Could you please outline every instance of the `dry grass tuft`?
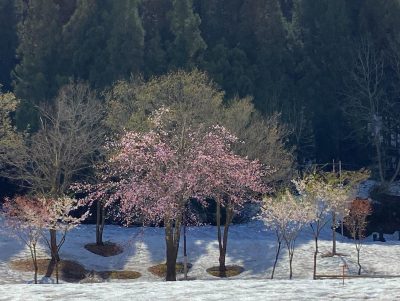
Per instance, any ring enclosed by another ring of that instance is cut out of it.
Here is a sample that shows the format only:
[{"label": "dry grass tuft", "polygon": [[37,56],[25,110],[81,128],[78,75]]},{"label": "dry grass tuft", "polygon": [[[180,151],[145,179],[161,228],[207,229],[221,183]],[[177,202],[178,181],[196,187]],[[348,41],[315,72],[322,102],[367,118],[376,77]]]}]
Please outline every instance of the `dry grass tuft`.
[{"label": "dry grass tuft", "polygon": [[[162,263],[148,268],[148,271],[155,275],[159,277],[165,277],[166,275],[166,269],[167,271],[166,263]],[[182,274],[184,271],[184,266],[182,262],[178,262],[177,264],[176,262],[176,273],[178,274]],[[188,272],[192,266],[192,264],[190,263],[188,263]]]},{"label": "dry grass tuft", "polygon": [[105,280],[108,279],[136,279],[140,277],[141,277],[141,273],[134,271],[98,271],[100,272],[96,272],[101,278]]},{"label": "dry grass tuft", "polygon": [[221,278],[237,276],[238,275],[244,271],[244,268],[240,266],[234,265],[229,265],[231,266],[226,266],[226,268],[225,275],[220,272],[219,267],[220,266],[215,266],[207,269],[206,271],[211,275],[217,277],[223,277]]},{"label": "dry grass tuft", "polygon": [[[85,268],[80,264],[74,261],[66,260],[61,260],[59,263],[59,278],[65,281],[70,282],[77,282],[85,278],[86,272]],[[31,259],[22,259],[18,260],[14,260],[9,263],[10,267],[15,270],[25,272],[30,272],[34,273],[34,268]],[[50,259],[37,259],[38,269],[38,274],[45,275],[47,271],[50,261]],[[52,275],[54,278],[56,272],[54,268]]]}]

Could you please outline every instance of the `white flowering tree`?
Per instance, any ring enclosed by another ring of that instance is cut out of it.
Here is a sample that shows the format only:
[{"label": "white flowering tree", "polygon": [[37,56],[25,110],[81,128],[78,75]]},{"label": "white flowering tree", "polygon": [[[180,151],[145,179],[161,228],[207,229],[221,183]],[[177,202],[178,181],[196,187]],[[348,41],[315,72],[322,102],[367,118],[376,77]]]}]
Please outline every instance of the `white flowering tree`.
[{"label": "white flowering tree", "polygon": [[293,271],[292,264],[295,248],[295,243],[298,236],[304,225],[308,223],[310,220],[312,212],[309,203],[305,202],[300,198],[295,196],[288,190],[287,190],[276,198],[266,198],[264,201],[260,218],[262,219],[266,226],[275,232],[276,236],[276,248],[275,259],[271,275],[271,279],[273,279],[282,244],[284,242],[288,250],[289,262],[289,278],[292,279]]},{"label": "white flowering tree", "polygon": [[305,176],[301,179],[293,181],[303,201],[307,203],[310,209],[310,219],[309,223],[312,231],[315,244],[314,256],[313,269],[313,279],[316,279],[316,275],[318,250],[318,242],[320,234],[322,230],[329,221],[328,216],[329,218],[330,208],[329,203],[325,200],[326,190],[325,183],[321,179],[316,173],[312,173]]}]

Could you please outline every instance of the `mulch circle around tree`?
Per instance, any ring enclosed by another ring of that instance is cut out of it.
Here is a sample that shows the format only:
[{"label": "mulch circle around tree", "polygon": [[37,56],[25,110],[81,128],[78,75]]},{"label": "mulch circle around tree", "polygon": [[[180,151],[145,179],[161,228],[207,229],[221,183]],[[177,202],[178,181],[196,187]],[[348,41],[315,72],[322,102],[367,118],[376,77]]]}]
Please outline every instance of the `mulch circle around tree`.
[{"label": "mulch circle around tree", "polygon": [[[59,278],[67,282],[78,282],[86,277],[86,270],[82,265],[77,262],[68,260],[59,260]],[[20,259],[18,260],[14,260],[10,262],[10,267],[15,270],[25,272],[34,272],[33,264],[31,259]],[[51,259],[37,259],[38,269],[38,275],[45,275],[49,264]],[[54,269],[51,277],[55,277],[56,272],[54,267]]]},{"label": "mulch circle around tree", "polygon": [[244,268],[240,266],[234,265],[228,265],[227,267],[226,265],[226,270],[225,275],[221,275],[221,273],[219,269],[219,266],[215,266],[207,269],[206,271],[211,275],[217,277],[225,278],[226,277],[231,277],[236,276],[240,274],[244,271]]},{"label": "mulch circle around tree", "polygon": [[141,273],[140,273],[136,271],[100,271],[96,272],[103,280],[115,279],[136,279],[140,277],[141,277]]},{"label": "mulch circle around tree", "polygon": [[[160,277],[165,277],[167,268],[166,263],[162,263],[148,268],[148,271],[152,273],[154,275]],[[177,262],[176,265],[176,272],[177,274],[181,274],[184,273],[184,266],[182,262]],[[187,264],[188,268],[188,273],[193,265],[190,263]]]},{"label": "mulch circle around tree", "polygon": [[104,244],[102,245],[98,245],[95,243],[89,243],[84,246],[85,249],[95,254],[100,256],[107,257],[114,256],[123,253],[123,248],[119,245],[115,243],[109,242],[104,242]]}]

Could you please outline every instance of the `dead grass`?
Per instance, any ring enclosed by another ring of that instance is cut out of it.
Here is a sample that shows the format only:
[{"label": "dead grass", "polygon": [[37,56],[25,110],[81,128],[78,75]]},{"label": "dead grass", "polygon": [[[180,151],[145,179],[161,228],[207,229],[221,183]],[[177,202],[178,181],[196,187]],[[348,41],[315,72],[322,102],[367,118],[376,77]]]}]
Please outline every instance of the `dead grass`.
[{"label": "dead grass", "polygon": [[[80,264],[74,261],[66,260],[61,260],[59,263],[59,278],[65,281],[70,282],[77,282],[85,278],[86,271],[84,267]],[[15,270],[25,272],[30,272],[34,273],[33,263],[31,259],[22,259],[18,260],[14,260],[9,263],[10,267]],[[45,275],[47,271],[48,266],[50,262],[50,259],[37,259],[38,267],[38,274]],[[54,278],[56,272],[54,267],[52,275]]]},{"label": "dead grass", "polygon": [[108,279],[136,279],[140,277],[141,277],[141,273],[134,271],[98,271],[100,272],[96,272],[101,278],[105,280]]},{"label": "dead grass", "polygon": [[219,266],[215,266],[207,269],[206,271],[211,275],[217,277],[223,277],[223,278],[227,277],[231,277],[236,276],[243,272],[244,270],[244,268],[240,266],[234,265],[229,265],[231,266],[226,266],[226,270],[225,275],[222,275],[219,269]]},{"label": "dead grass", "polygon": [[108,257],[117,255],[122,253],[123,252],[123,248],[119,245],[115,243],[110,242],[106,242],[102,245],[98,245],[95,243],[89,243],[84,246],[86,250],[87,250],[97,255],[103,256],[104,257]]},{"label": "dead grass", "polygon": [[[166,269],[167,271],[166,263],[162,263],[148,268],[148,271],[155,275],[159,277],[165,277],[166,275]],[[178,262],[177,264],[176,262],[176,272],[177,274],[181,274],[184,273],[184,266],[182,262]],[[192,266],[192,264],[190,263],[188,263],[188,272]]]}]

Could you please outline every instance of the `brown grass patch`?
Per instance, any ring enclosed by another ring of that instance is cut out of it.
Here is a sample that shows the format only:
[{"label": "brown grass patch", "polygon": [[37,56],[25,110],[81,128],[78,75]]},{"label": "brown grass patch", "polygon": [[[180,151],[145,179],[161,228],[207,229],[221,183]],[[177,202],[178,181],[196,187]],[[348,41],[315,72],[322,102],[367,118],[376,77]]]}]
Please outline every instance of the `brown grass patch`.
[{"label": "brown grass patch", "polygon": [[[65,281],[70,282],[77,282],[85,278],[86,271],[84,267],[80,264],[74,261],[66,260],[61,260],[58,265],[59,265],[59,278]],[[34,268],[31,259],[23,259],[19,260],[14,260],[9,263],[11,268],[18,271],[26,272],[30,272],[34,273]],[[38,274],[45,275],[47,271],[48,266],[50,262],[50,259],[37,259],[38,269]],[[56,272],[55,267],[51,276],[55,277]]]},{"label": "brown grass patch", "polygon": [[89,243],[84,246],[85,249],[97,255],[103,256],[104,257],[108,257],[117,255],[122,253],[123,252],[123,248],[119,245],[115,243],[110,242],[106,242],[102,245],[98,245],[95,243]]},{"label": "brown grass patch", "polygon": [[244,268],[240,266],[234,265],[228,265],[230,266],[226,266],[226,270],[225,275],[222,275],[219,269],[219,266],[215,266],[207,269],[206,271],[211,275],[217,277],[231,277],[236,276],[243,272],[244,270]]},{"label": "brown grass patch", "polygon": [[[165,277],[167,268],[166,263],[162,263],[148,268],[148,271],[152,273],[154,275],[161,277]],[[184,273],[184,266],[182,262],[178,262],[177,264],[176,262],[176,272],[177,274],[181,274]],[[187,264],[188,268],[188,272],[192,266],[191,262]]]},{"label": "brown grass patch", "polygon": [[136,279],[140,277],[141,277],[141,273],[134,271],[98,271],[100,272],[96,272],[101,278],[105,280],[108,279]]}]

